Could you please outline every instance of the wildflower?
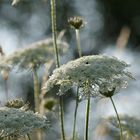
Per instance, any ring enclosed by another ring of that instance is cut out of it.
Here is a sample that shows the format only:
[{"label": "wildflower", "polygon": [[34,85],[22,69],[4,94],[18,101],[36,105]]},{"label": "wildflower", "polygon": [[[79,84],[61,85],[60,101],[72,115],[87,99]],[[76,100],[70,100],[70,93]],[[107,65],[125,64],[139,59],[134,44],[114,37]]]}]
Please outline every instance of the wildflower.
[{"label": "wildflower", "polygon": [[[123,128],[123,134],[125,138],[125,139],[129,139],[127,140],[139,137],[140,139],[140,119],[128,116],[123,116],[119,119],[121,120],[121,124]],[[106,119],[110,126],[111,126],[113,127],[109,129],[115,128],[117,128],[112,130],[116,131],[116,135],[117,134],[118,126],[118,122],[115,117],[112,116]]]},{"label": "wildflower", "polygon": [[78,16],[74,16],[76,17],[70,17],[68,20],[69,25],[73,28],[75,29],[79,29],[84,26],[84,23],[82,18]]},{"label": "wildflower", "polygon": [[21,108],[19,109],[27,110],[29,108],[28,104],[29,106],[28,102],[26,105],[24,102],[21,98],[20,99],[10,100],[5,104],[6,107],[11,108],[18,108],[16,109]]},{"label": "wildflower", "polygon": [[47,129],[48,127],[48,122],[46,118],[47,117],[42,116],[31,111],[25,111],[21,109],[11,108],[5,107],[1,107],[0,110],[0,129],[1,137],[9,136],[14,135],[25,135],[30,133],[35,130],[40,129]]},{"label": "wildflower", "polygon": [[58,91],[58,95],[62,95],[74,85],[78,86],[80,91],[79,98],[85,98],[91,96],[101,95],[108,96],[105,94],[107,94],[113,90],[113,94],[117,93],[121,88],[125,88],[127,86],[127,82],[128,78],[133,78],[130,72],[129,72],[125,69],[130,66],[123,61],[121,61],[114,57],[110,57],[101,55],[94,55],[92,56],[85,56],[81,58],[71,61],[64,65],[63,65],[59,68],[55,69],[53,73],[50,77],[46,84],[45,88],[47,93],[51,89],[55,88],[59,89]]},{"label": "wildflower", "polygon": [[[5,58],[4,62],[9,64],[13,66],[17,66],[21,69],[29,69],[38,68],[42,65],[51,60],[52,60],[53,54],[54,54],[53,45],[52,39],[46,39],[32,44],[27,47],[20,50],[16,52],[15,52],[6,58]],[[58,40],[58,45],[60,54],[62,54],[66,51],[68,47],[67,43],[62,41]]]}]

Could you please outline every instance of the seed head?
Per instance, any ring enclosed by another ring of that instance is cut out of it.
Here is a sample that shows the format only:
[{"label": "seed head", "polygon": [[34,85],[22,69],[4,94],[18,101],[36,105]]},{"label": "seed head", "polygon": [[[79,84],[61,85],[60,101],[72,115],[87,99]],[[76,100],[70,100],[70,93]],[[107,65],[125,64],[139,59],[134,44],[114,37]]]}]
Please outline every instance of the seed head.
[{"label": "seed head", "polygon": [[83,19],[81,17],[77,16],[73,17],[70,17],[68,20],[68,22],[71,27],[75,29],[79,29],[84,26]]},{"label": "seed head", "polygon": [[124,88],[127,86],[127,82],[128,78],[133,78],[130,72],[129,72],[125,69],[130,66],[131,65],[129,65],[123,61],[118,60],[117,58],[100,55],[94,55],[92,56],[85,56],[81,58],[71,61],[64,65],[54,70],[53,74],[52,74],[47,82],[45,87],[46,91],[47,92],[53,89],[53,88],[57,89],[58,87],[58,95],[62,95],[67,91],[74,85],[79,86],[79,98],[85,98],[91,96],[93,96],[102,95],[107,97],[112,96],[116,93],[122,88]]}]

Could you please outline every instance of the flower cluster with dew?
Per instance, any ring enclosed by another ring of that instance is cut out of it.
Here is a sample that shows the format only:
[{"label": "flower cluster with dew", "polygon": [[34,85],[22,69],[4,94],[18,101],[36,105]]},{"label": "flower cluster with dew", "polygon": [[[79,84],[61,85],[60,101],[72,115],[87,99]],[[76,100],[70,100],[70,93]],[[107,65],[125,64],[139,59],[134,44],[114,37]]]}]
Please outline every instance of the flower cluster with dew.
[{"label": "flower cluster with dew", "polygon": [[54,88],[58,88],[58,95],[62,95],[67,91],[74,85],[79,87],[79,98],[81,99],[89,97],[101,95],[107,97],[109,92],[113,91],[113,94],[117,93],[121,88],[126,88],[128,79],[132,79],[133,78],[132,74],[126,69],[131,66],[123,61],[121,61],[114,57],[110,57],[102,55],[92,55],[90,56],[85,56],[75,60],[71,61],[66,64],[63,65],[59,68],[55,69],[47,82],[45,87],[46,91],[47,92]]},{"label": "flower cluster with dew", "polygon": [[[131,139],[136,138],[140,138],[140,119],[133,117],[132,117],[125,115],[126,116],[121,116],[120,121],[121,119],[121,124],[123,128],[123,136],[124,136],[126,140],[130,140],[131,137]],[[117,131],[118,129],[118,122],[114,116],[110,116],[109,118],[106,118],[106,120],[108,123],[110,127],[110,130],[112,127],[115,132],[115,130]],[[117,134],[117,132],[115,133]],[[117,129],[114,129],[115,128]]]},{"label": "flower cluster with dew", "polygon": [[[39,41],[28,46],[22,49],[20,49],[12,54],[8,56],[4,59],[4,63],[14,66],[18,66],[19,69],[23,69],[30,70],[34,68],[38,68],[42,65],[43,65],[48,62],[52,60],[54,52],[53,46],[53,42],[52,39],[48,39],[40,41]],[[65,53],[68,48],[68,44],[67,43],[63,41],[57,40],[58,44],[59,53],[62,55],[64,53]]]},{"label": "flower cluster with dew", "polygon": [[32,132],[33,131],[40,129],[46,130],[48,128],[49,124],[49,123],[46,117],[39,114],[37,114],[32,111],[26,111],[22,109],[11,108],[5,107],[1,107],[0,110],[0,138],[14,135],[18,135],[21,136],[26,135]]}]

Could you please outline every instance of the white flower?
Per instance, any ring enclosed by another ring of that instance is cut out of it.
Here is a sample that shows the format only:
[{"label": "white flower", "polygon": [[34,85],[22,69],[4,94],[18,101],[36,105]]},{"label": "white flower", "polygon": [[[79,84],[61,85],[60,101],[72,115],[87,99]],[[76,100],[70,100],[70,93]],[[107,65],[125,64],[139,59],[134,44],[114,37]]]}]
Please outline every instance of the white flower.
[{"label": "white flower", "polygon": [[13,135],[25,135],[31,133],[33,130],[42,129],[40,128],[45,129],[48,127],[48,122],[46,118],[46,117],[40,115],[35,113],[32,111],[25,111],[21,109],[11,108],[5,107],[1,107],[0,110],[0,129],[1,137],[3,137]]},{"label": "white flower", "polygon": [[[39,41],[32,44],[19,50],[8,56],[3,60],[5,64],[9,64],[13,66],[18,66],[18,68],[27,70],[29,69],[38,68],[42,65],[46,63],[51,61],[54,57],[54,56],[53,39],[47,39],[45,40]],[[58,50],[60,55],[64,53],[68,49],[68,45],[67,43],[63,41],[57,40],[58,46]]]},{"label": "white flower", "polygon": [[58,94],[61,95],[65,93],[68,90],[74,85],[79,86],[80,93],[79,97],[81,98],[86,97],[93,96],[106,93],[109,91],[114,91],[114,93],[118,92],[119,89],[122,88],[126,87],[128,78],[133,78],[130,72],[129,72],[125,69],[130,66],[123,61],[121,61],[114,57],[110,57],[101,55],[93,55],[91,56],[85,56],[76,60],[68,62],[68,63],[54,70],[53,74],[52,74],[47,82],[45,87],[46,91],[47,92],[53,88],[59,87],[59,89]]}]

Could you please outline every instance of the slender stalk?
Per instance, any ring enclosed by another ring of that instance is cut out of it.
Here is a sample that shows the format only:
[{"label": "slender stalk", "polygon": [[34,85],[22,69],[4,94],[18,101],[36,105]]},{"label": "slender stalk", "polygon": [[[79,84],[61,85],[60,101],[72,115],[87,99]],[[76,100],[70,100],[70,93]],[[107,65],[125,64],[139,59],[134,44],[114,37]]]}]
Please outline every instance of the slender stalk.
[{"label": "slender stalk", "polygon": [[56,4],[55,0],[51,0],[51,16],[52,28],[52,32],[53,42],[55,54],[56,64],[57,67],[61,66],[60,65],[59,60],[59,56],[57,44],[57,31],[56,16]]},{"label": "slender stalk", "polygon": [[77,87],[76,101],[75,112],[74,113],[74,117],[73,130],[73,140],[75,139],[75,135],[76,125],[76,120],[77,116],[78,104],[79,104],[78,101],[78,97],[79,87]]},{"label": "slender stalk", "polygon": [[27,134],[28,140],[31,140],[31,138],[29,134]]},{"label": "slender stalk", "polygon": [[[76,101],[75,112],[74,113],[74,117],[73,130],[73,140],[75,139],[75,135],[76,125],[77,118],[76,120],[77,116],[78,104],[79,104],[78,101],[78,97],[79,87],[77,87]],[[79,29],[75,29],[76,37],[77,49],[79,54],[79,58],[82,57],[81,49],[80,40],[80,33]]]},{"label": "slender stalk", "polygon": [[123,132],[121,123],[120,118],[115,105],[113,100],[111,96],[110,99],[112,103],[114,109],[119,123],[120,133],[120,140],[123,140]]},{"label": "slender stalk", "polygon": [[79,57],[82,57],[81,47],[80,42],[80,30],[79,29],[75,29],[76,35],[77,48],[79,55]]},{"label": "slender stalk", "polygon": [[84,140],[88,140],[88,134],[89,122],[89,118],[90,104],[90,97],[88,97],[87,101],[86,114],[86,118],[85,131],[85,136]]},{"label": "slender stalk", "polygon": [[5,85],[5,91],[6,99],[8,102],[9,97],[8,96],[8,81],[6,80],[4,80],[4,85],[5,83],[4,87]]},{"label": "slender stalk", "polygon": [[[40,92],[39,87],[39,82],[37,72],[35,68],[33,68],[32,72],[33,70],[33,75],[34,89],[34,97],[35,111],[36,112],[40,113],[40,105],[39,92]],[[42,139],[42,134],[40,130],[38,133],[37,131],[37,139],[40,140]]]},{"label": "slender stalk", "polygon": [[[52,27],[52,31],[53,43],[55,52],[56,66],[57,67],[61,66],[60,65],[58,52],[57,41],[57,35],[56,30],[57,32],[56,16],[56,5],[55,0],[51,0],[51,17]],[[60,123],[61,127],[61,136],[63,140],[65,140],[64,124],[64,117],[63,102],[63,97],[61,97],[59,98],[60,104],[60,121],[61,125]]]},{"label": "slender stalk", "polygon": [[33,68],[33,75],[34,89],[34,100],[35,108],[35,112],[40,112],[39,109],[39,84],[37,72],[35,68]]}]

